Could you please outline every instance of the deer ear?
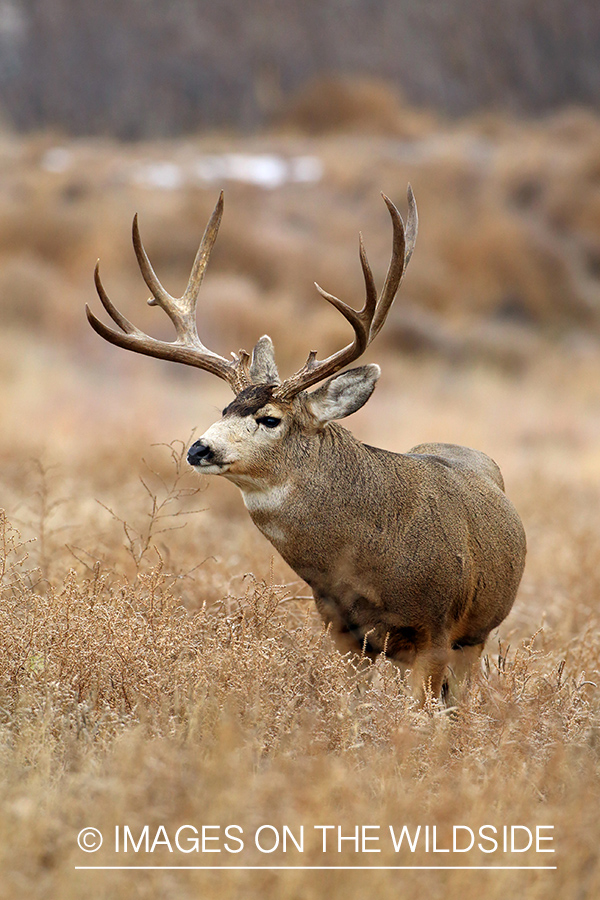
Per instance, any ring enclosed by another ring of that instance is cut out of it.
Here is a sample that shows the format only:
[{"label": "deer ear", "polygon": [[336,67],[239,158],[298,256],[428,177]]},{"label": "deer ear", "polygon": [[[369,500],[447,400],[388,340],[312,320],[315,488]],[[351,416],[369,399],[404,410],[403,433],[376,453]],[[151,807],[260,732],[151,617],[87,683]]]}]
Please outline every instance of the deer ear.
[{"label": "deer ear", "polygon": [[253,350],[251,363],[249,372],[250,378],[252,384],[279,384],[280,381],[274,355],[274,346],[271,338],[267,335],[263,335],[257,342]]},{"label": "deer ear", "polygon": [[310,411],[319,423],[324,424],[330,421],[346,417],[359,409],[365,404],[372,394],[381,372],[379,365],[373,364],[352,369],[332,377],[308,396],[308,403]]}]

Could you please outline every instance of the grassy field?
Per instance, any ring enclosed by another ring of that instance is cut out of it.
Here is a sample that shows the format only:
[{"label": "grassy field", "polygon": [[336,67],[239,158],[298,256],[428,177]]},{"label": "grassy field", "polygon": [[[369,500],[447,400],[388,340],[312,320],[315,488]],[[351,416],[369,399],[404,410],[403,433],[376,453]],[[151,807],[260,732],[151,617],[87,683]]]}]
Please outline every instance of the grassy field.
[{"label": "grassy field", "polygon": [[[309,138],[289,132],[246,138],[216,135],[175,143],[68,142],[55,135],[0,140],[0,508],[0,872],[0,898],[288,897],[424,895],[433,899],[599,897],[598,826],[600,739],[600,315],[600,121],[573,111],[535,125],[487,118],[450,127],[416,117],[410,139],[340,135]],[[342,659],[322,629],[308,591],[253,527],[235,487],[186,472],[184,451],[194,427],[200,435],[230,399],[227,386],[208,376],[104,346],[84,322],[83,303],[95,303],[91,275],[97,255],[111,298],[140,326],[168,339],[168,325],[144,305],[145,293],[130,246],[129,221],[137,209],[148,251],[166,287],[181,289],[218,187],[198,172],[225,153],[290,160],[310,158],[315,181],[286,179],[268,188],[227,177],[225,219],[200,301],[200,334],[220,353],[250,345],[266,330],[274,338],[283,374],[299,366],[311,347],[328,353],[346,339],[346,328],[314,293],[313,280],[357,305],[362,294],[356,232],[362,229],[377,279],[382,279],[390,244],[389,220],[378,192],[382,189],[401,205],[409,179],[418,200],[422,224],[417,249],[390,324],[367,355],[384,369],[374,397],[347,424],[362,440],[399,451],[432,439],[472,445],[496,458],[528,533],[528,563],[515,608],[488,645],[482,671],[455,717],[417,708],[390,662],[357,667]],[[81,871],[76,866],[305,866],[301,869]],[[76,837],[85,827],[99,828],[105,842],[95,854],[80,850]],[[378,866],[377,871],[313,870],[316,866]]]}]

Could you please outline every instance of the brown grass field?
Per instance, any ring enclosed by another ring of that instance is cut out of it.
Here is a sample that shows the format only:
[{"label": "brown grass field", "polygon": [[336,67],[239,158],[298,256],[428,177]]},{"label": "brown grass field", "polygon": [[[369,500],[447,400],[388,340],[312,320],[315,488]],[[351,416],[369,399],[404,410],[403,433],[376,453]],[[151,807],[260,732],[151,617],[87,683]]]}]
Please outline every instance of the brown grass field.
[{"label": "brown grass field", "polygon": [[[449,126],[415,113],[403,135],[326,134],[309,138],[294,128],[254,137],[217,134],[173,142],[131,145],[4,134],[0,140],[0,555],[0,898],[217,898],[427,897],[431,900],[599,898],[600,632],[600,120],[573,110],[533,124],[486,117]],[[183,452],[193,427],[201,434],[229,400],[228,387],[210,376],[130,354],[104,344],[85,324],[83,304],[99,307],[90,278],[97,255],[111,298],[144,330],[169,338],[168,324],[144,306],[145,292],[130,245],[129,222],[137,209],[148,251],[166,287],[180,290],[219,187],[226,187],[226,216],[201,296],[200,330],[208,345],[225,354],[270,332],[284,374],[301,365],[309,348],[328,353],[346,339],[346,328],[316,295],[312,281],[357,304],[362,294],[356,235],[362,229],[376,278],[383,278],[391,236],[380,189],[402,206],[409,179],[419,203],[421,226],[416,252],[388,327],[367,355],[384,369],[374,398],[347,425],[363,440],[398,451],[435,439],[483,449],[498,461],[528,534],[528,563],[515,608],[488,645],[483,667],[456,714],[417,708],[394,667],[381,659],[367,672],[339,656],[321,626],[308,591],[254,528],[233,485],[188,474]],[[228,153],[315,158],[323,168],[320,182],[286,182],[270,188],[236,181],[201,183],[195,161]],[[521,852],[527,834],[521,827],[514,852],[502,845],[503,826],[523,826],[553,839]],[[263,852],[254,843],[263,824],[305,839],[301,853],[290,839],[271,853],[274,831],[262,831]],[[213,866],[208,870],[76,870],[77,866]],[[77,835],[91,825],[105,836],[97,854],[79,850]],[[394,849],[389,828],[421,830],[418,847]],[[453,825],[476,832],[472,850],[452,852]],[[126,825],[137,843],[147,824],[151,852],[121,849]],[[194,851],[189,828],[174,842],[181,826],[205,827],[205,848]],[[496,827],[498,849],[479,839],[478,828]],[[321,825],[334,826],[322,851]]]}]

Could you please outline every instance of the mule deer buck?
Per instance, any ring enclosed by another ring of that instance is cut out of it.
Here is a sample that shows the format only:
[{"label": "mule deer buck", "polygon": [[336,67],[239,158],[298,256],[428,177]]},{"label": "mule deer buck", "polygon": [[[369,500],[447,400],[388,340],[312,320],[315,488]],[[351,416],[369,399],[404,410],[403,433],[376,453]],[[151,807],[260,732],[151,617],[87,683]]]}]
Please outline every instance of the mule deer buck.
[{"label": "mule deer buck", "polygon": [[163,307],[178,334],[174,343],[157,340],[136,329],[113,305],[103,288],[96,265],[95,284],[103,306],[121,331],[106,326],[86,307],[89,323],[105,340],[126,349],[204,369],[229,383],[235,396],[222,415],[188,450],[188,462],[200,473],[223,476],[238,486],[253,521],[297,574],[311,586],[319,612],[343,653],[353,649],[372,658],[382,652],[412,672],[412,684],[422,702],[428,693],[455,697],[456,686],[480,655],[488,635],[510,612],[522,574],[526,550],[524,531],[517,512],[504,493],[503,479],[497,464],[482,452],[446,443],[422,444],[402,455],[363,444],[336,422],[361,408],[371,396],[381,371],[374,364],[339,372],[360,357],[383,326],[415,246],[418,212],[409,186],[406,228],[396,207],[384,196],[393,224],[393,253],[383,288],[379,296],[360,237],[360,260],[366,288],[365,304],[360,312],[318,287],[319,293],[346,318],[354,330],[353,342],[321,361],[312,350],[302,368],[284,381],[278,375],[271,338],[260,337],[251,356],[242,349],[229,360],[206,348],[198,336],[195,311],[199,290],[224,210],[222,193],[207,226],[183,297],[173,298],[159,283],[141,241],[136,216],[133,223],[133,242],[141,273],[153,296],[147,303]]}]

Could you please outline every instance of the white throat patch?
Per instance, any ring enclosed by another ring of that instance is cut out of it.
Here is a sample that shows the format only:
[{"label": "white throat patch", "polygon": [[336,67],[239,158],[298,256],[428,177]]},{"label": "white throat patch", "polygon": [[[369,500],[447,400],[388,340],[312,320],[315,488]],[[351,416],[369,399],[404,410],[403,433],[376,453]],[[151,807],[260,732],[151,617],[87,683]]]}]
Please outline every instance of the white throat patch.
[{"label": "white throat patch", "polygon": [[272,514],[276,513],[283,507],[287,500],[290,490],[290,484],[285,484],[262,489],[247,489],[241,488],[244,502],[246,507],[250,513],[257,513]]}]

